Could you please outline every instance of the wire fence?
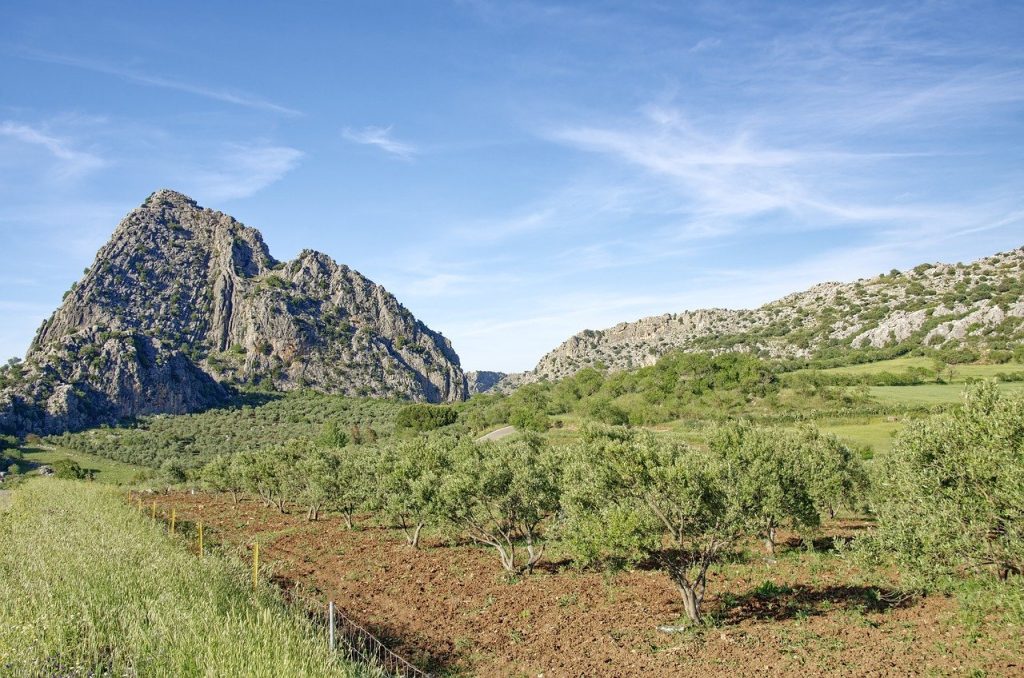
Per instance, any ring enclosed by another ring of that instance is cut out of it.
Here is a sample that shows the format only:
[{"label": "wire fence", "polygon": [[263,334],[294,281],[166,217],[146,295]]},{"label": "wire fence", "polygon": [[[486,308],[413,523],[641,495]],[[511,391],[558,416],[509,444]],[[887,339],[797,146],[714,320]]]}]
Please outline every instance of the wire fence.
[{"label": "wire fence", "polygon": [[327,617],[330,649],[337,650],[340,643],[342,649],[351,659],[379,667],[387,674],[407,678],[429,678],[430,674],[415,666],[389,648],[378,638],[346,615],[331,601],[328,606]]},{"label": "wire fence", "polygon": [[[379,638],[349,617],[330,600],[325,618],[328,646],[332,652],[341,652],[348,658],[380,669],[386,675],[401,678],[432,678],[431,674],[419,668],[392,650]],[[208,530],[204,530],[204,522],[179,520],[175,509],[168,510],[164,507],[159,507],[156,499],[149,495],[147,505],[140,494],[129,491],[127,495],[128,504],[156,522],[165,524],[169,534],[196,541],[193,547],[198,556],[202,557],[213,544]],[[264,579],[260,562],[259,541],[254,541],[251,546],[253,589],[257,588]],[[301,605],[311,614],[311,620],[325,619],[312,611],[320,605],[303,596]]]}]

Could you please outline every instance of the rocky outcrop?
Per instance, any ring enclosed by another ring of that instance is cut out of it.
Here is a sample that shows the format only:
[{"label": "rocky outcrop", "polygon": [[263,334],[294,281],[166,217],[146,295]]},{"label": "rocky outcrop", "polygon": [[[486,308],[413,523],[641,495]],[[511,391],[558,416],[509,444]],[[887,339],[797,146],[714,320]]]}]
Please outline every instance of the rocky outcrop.
[{"label": "rocky outcrop", "polygon": [[601,330],[583,330],[543,357],[532,371],[505,376],[494,388],[502,393],[541,379],[557,380],[593,364],[617,371],[649,365],[669,351],[747,351],[769,358],[808,358],[823,351],[882,349],[899,344],[937,348],[969,347],[980,352],[1010,350],[1024,341],[1024,247],[967,264],[923,264],[905,272],[896,271],[851,283],[826,282],[752,310],[707,309],[655,316]]},{"label": "rocky outcrop", "polygon": [[508,376],[507,373],[491,371],[471,371],[466,373],[467,391],[469,395],[473,395],[487,392],[491,390],[503,379]]},{"label": "rocky outcrop", "polygon": [[179,413],[198,410],[225,400],[229,387],[245,385],[283,390],[310,388],[324,392],[440,402],[464,399],[467,385],[456,354],[448,340],[424,325],[382,287],[322,253],[306,250],[290,263],[273,259],[259,232],[175,192],[162,189],[125,217],[83,278],[70,290],[60,308],[41,326],[29,350],[18,382],[0,394],[0,429],[48,433],[157,412]]}]

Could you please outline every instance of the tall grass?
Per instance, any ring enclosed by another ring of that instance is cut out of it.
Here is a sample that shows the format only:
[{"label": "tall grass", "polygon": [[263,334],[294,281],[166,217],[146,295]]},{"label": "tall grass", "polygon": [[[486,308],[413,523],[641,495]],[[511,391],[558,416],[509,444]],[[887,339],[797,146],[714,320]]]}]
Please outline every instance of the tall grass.
[{"label": "tall grass", "polygon": [[306,620],[288,608],[272,590],[252,592],[242,565],[216,555],[198,559],[144,516],[130,509],[116,491],[95,484],[38,478],[15,491],[11,510],[0,514],[0,675],[29,676],[69,675],[192,676],[366,676],[370,671],[333,660]]}]

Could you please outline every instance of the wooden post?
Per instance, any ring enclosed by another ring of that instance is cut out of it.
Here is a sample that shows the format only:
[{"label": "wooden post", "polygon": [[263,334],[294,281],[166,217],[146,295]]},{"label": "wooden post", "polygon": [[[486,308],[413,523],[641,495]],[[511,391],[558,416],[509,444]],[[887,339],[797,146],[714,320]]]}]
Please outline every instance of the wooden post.
[{"label": "wooden post", "polygon": [[253,590],[256,591],[258,584],[259,555],[259,541],[254,542],[253,559],[253,570],[252,574],[253,584]]},{"label": "wooden post", "polygon": [[151,508],[151,519],[155,521],[156,517],[156,502],[157,501],[153,500]]},{"label": "wooden post", "polygon": [[329,644],[330,651],[335,651],[335,604],[333,600],[330,600],[328,607]]},{"label": "wooden post", "polygon": [[198,544],[199,556],[202,557],[204,556],[203,531],[203,523],[200,521],[198,525]]},{"label": "wooden post", "polygon": [[170,529],[170,534],[175,534],[176,514],[176,509],[172,508],[171,516]]}]

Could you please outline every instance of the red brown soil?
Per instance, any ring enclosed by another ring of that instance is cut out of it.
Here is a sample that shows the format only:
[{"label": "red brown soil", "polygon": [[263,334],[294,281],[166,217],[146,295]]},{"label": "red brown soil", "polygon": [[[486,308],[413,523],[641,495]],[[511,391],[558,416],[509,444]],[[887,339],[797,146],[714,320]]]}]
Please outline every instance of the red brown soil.
[{"label": "red brown soil", "polygon": [[[747,562],[724,565],[712,575],[706,607],[718,620],[715,626],[669,634],[656,627],[678,623],[683,614],[681,602],[667,577],[657,571],[637,570],[614,575],[573,570],[563,561],[513,583],[502,577],[496,555],[479,547],[429,537],[421,551],[406,546],[400,532],[366,524],[351,532],[334,516],[310,524],[300,509],[286,515],[248,500],[235,505],[225,496],[178,494],[156,499],[162,508],[176,507],[179,520],[203,520],[209,532],[228,543],[247,543],[258,537],[263,561],[272,563],[278,576],[325,601],[332,598],[346,614],[388,641],[397,652],[436,673],[496,676],[726,676],[833,675],[882,676],[971,674],[1024,675],[1024,646],[1019,629],[990,624],[970,636],[958,618],[957,601],[937,595],[890,605],[872,595],[877,589],[842,560],[831,555],[782,550],[776,563],[767,563],[756,554]],[[842,538],[862,527],[853,521],[839,522],[825,532]],[[778,588],[766,591],[765,582],[772,582]]]}]

